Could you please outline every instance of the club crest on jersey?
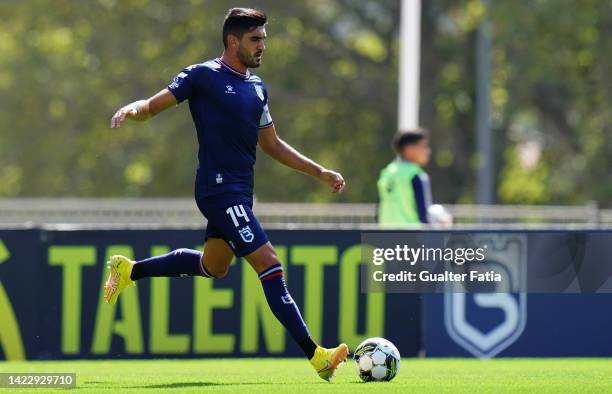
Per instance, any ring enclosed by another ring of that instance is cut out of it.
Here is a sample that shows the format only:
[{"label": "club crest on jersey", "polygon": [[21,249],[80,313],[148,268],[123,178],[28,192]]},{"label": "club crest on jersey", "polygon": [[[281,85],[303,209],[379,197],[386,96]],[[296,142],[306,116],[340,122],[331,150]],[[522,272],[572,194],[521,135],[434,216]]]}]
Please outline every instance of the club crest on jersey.
[{"label": "club crest on jersey", "polygon": [[261,87],[262,86],[255,85],[255,89],[258,97],[259,97],[263,102],[265,98],[264,97],[263,91]]},{"label": "club crest on jersey", "polygon": [[231,85],[226,85],[225,89],[226,87],[225,93],[228,94],[236,94],[235,90],[234,92],[234,87]]},{"label": "club crest on jersey", "polygon": [[254,239],[254,234],[249,226],[248,225],[238,230],[240,235],[244,242],[251,243]]},{"label": "club crest on jersey", "polygon": [[217,172],[215,180],[216,180],[217,185],[218,184],[219,184],[223,183],[223,179],[222,174],[218,173]]}]

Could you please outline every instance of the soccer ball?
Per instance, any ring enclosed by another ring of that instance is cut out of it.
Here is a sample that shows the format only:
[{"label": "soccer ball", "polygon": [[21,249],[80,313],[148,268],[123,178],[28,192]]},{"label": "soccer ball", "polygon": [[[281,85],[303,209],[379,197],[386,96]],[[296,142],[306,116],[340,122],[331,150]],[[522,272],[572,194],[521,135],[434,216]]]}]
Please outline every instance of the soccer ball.
[{"label": "soccer ball", "polygon": [[355,360],[359,376],[364,382],[377,381],[389,381],[393,379],[399,370],[400,364],[400,354],[396,347],[389,341],[383,338],[375,337],[364,340],[355,350],[353,358]]}]

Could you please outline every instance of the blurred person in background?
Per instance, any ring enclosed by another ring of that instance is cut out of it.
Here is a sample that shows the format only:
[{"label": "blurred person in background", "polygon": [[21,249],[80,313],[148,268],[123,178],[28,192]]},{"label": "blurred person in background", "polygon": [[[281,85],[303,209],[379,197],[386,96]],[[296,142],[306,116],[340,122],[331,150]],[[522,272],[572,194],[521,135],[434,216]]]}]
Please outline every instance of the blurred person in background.
[{"label": "blurred person in background", "polygon": [[421,224],[438,223],[449,224],[450,216],[442,206],[432,204],[431,190],[429,177],[423,169],[429,162],[431,154],[431,149],[429,145],[429,135],[428,130],[421,128],[398,132],[393,138],[393,147],[397,155],[396,159],[389,163],[381,172],[377,184],[379,197],[378,216],[378,223],[383,226],[401,227],[406,226],[417,227]]}]

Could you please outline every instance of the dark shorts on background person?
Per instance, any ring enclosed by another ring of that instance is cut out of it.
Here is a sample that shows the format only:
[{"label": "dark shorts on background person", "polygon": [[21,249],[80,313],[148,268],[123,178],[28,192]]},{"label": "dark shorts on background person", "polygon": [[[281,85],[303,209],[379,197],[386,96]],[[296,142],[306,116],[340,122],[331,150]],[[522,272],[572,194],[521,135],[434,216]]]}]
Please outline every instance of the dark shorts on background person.
[{"label": "dark shorts on background person", "polygon": [[232,193],[196,199],[197,205],[201,213],[205,216],[208,221],[205,238],[205,241],[211,238],[220,238],[226,241],[237,257],[243,257],[253,252],[269,241],[266,234],[255,216],[252,210],[253,201],[251,197],[245,195]]}]

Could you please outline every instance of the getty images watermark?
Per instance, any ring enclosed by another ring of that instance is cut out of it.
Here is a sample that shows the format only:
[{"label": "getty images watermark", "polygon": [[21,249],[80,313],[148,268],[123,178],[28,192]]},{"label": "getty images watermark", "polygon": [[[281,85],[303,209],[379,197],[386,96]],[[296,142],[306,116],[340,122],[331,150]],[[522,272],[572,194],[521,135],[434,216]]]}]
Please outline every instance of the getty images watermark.
[{"label": "getty images watermark", "polygon": [[[381,266],[389,262],[407,264],[411,267],[428,262],[440,262],[451,263],[462,267],[465,263],[482,262],[486,259],[487,244],[479,248],[426,247],[422,245],[416,248],[405,245],[396,245],[392,248],[373,248],[371,263],[376,266]],[[474,269],[464,272],[454,272],[450,270],[444,270],[440,272],[431,272],[425,268],[417,272],[404,269],[398,272],[386,272],[382,269],[372,271],[372,280],[379,282],[464,282],[468,281],[485,282],[502,282],[502,275],[494,270],[483,271]]]},{"label": "getty images watermark", "polygon": [[433,231],[380,232],[362,233],[361,292],[442,293],[453,292],[492,293],[612,293],[612,231],[585,230],[544,232],[538,231],[499,231],[480,232],[452,231],[445,232]]},{"label": "getty images watermark", "polygon": [[362,234],[362,253],[361,292],[420,293],[464,292],[517,292],[524,289],[525,279],[525,271],[526,243],[521,235],[510,238],[500,238],[495,234],[478,234],[429,232],[408,232],[400,233],[377,232]]}]

